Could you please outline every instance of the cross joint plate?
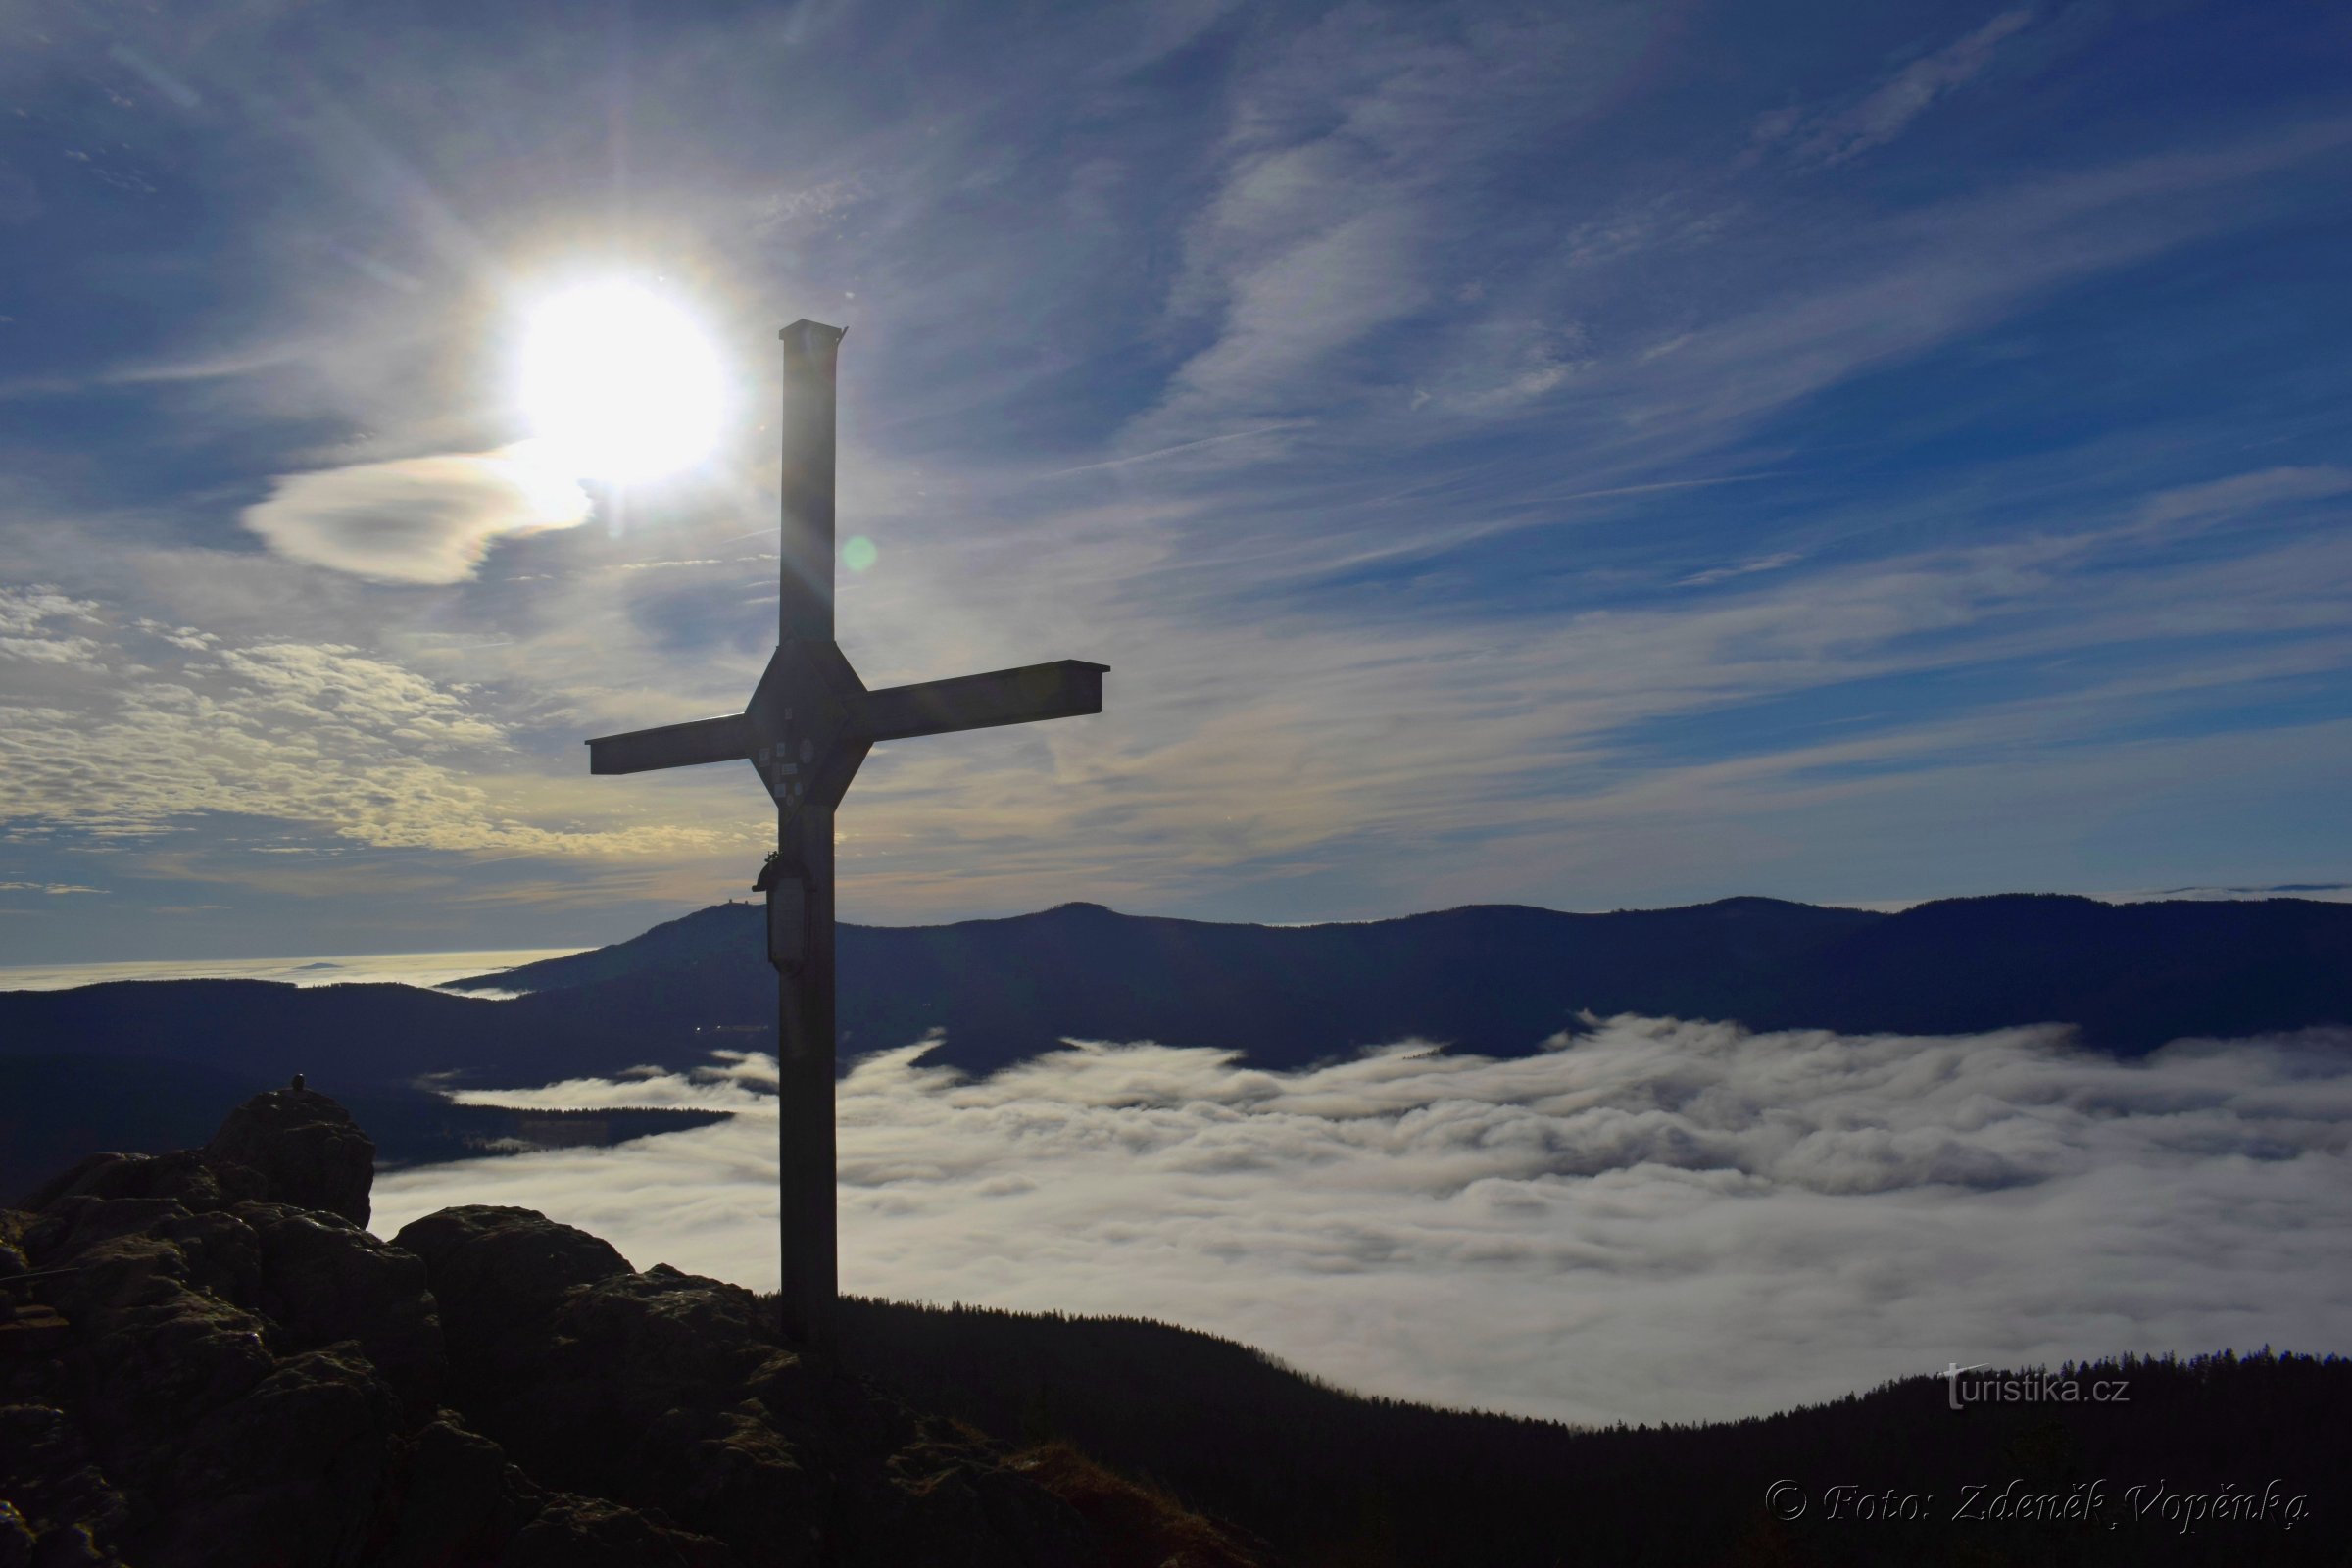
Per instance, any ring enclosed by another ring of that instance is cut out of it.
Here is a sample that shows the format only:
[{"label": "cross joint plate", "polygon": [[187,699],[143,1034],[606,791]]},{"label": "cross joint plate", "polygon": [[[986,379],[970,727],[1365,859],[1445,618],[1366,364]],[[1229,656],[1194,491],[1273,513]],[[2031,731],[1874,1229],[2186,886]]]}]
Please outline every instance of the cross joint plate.
[{"label": "cross joint plate", "polygon": [[780,810],[793,810],[812,802],[828,808],[837,806],[867,748],[852,722],[865,692],[853,669],[834,644],[792,639],[778,646],[760,681],[744,716],[749,735],[749,758]]}]

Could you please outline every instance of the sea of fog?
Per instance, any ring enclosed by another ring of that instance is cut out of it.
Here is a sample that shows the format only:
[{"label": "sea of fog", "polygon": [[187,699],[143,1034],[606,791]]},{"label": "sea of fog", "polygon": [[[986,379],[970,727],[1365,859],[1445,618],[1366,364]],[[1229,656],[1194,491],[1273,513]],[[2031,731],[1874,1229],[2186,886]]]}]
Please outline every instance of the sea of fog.
[{"label": "sea of fog", "polygon": [[[921,1065],[919,1045],[867,1058],[839,1087],[842,1288],[860,1295],[1156,1318],[1244,1341],[1316,1375],[1367,1393],[1581,1421],[1713,1420],[1767,1412],[1955,1364],[2045,1365],[2127,1350],[2352,1349],[2352,1030],[2226,1043],[2180,1042],[2138,1063],[2078,1053],[2051,1027],[1958,1038],[1863,1037],[1620,1017],[1543,1054],[1511,1061],[1437,1054],[1411,1043],[1308,1071],[1253,1071],[1213,1050],[1080,1045],[978,1080]],[[640,1268],[661,1262],[768,1290],[776,1283],[772,1061],[730,1055],[701,1073],[570,1082],[482,1098],[515,1105],[711,1105],[740,1111],[731,1122],[606,1149],[564,1151],[393,1172],[375,1185],[376,1232],[457,1202],[523,1204],[610,1239]]]},{"label": "sea of fog", "polygon": [[229,978],[282,981],[303,985],[387,982],[428,987],[580,952],[575,948],[205,960],[134,960],[67,964],[0,966],[0,991],[64,989],[114,981]]}]

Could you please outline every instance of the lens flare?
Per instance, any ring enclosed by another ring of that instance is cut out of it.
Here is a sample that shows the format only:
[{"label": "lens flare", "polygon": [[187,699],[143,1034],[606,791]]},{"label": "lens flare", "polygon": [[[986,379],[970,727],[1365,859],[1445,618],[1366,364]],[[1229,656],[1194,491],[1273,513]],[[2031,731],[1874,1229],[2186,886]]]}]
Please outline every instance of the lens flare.
[{"label": "lens flare", "polygon": [[531,314],[524,339],[521,366],[521,404],[548,460],[576,476],[619,483],[647,480],[675,472],[708,456],[719,433],[723,380],[718,358],[694,320],[677,305],[633,283],[612,282],[582,287],[551,299]]}]

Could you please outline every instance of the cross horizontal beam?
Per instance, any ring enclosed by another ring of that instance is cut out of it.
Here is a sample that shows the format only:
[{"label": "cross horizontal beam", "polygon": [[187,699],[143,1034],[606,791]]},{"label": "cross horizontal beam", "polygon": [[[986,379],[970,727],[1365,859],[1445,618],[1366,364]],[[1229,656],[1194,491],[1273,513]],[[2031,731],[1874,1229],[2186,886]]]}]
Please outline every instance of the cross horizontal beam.
[{"label": "cross horizontal beam", "polygon": [[[1101,712],[1102,704],[1102,678],[1109,666],[1083,661],[1068,660],[867,692],[857,689],[854,673],[846,676],[853,688],[846,738],[855,745]],[[736,713],[588,740],[592,775],[619,774],[747,759],[760,744],[748,715]]]},{"label": "cross horizontal beam", "polygon": [[863,738],[873,742],[1102,712],[1102,676],[1110,666],[1077,660],[1062,661],[868,692],[857,726]]},{"label": "cross horizontal beam", "polygon": [[592,774],[618,774],[743,759],[750,757],[754,744],[747,714],[737,713],[588,740]]}]

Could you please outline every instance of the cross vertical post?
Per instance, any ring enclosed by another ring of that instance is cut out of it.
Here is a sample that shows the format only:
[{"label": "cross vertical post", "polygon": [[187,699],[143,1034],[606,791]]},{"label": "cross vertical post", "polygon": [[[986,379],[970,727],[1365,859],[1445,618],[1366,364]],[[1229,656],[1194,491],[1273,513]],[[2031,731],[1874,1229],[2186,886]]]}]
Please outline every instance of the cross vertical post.
[{"label": "cross vertical post", "polygon": [[781,521],[779,564],[779,642],[834,642],[835,494],[838,351],[846,331],[805,319],[781,330],[784,402],[780,419]]},{"label": "cross vertical post", "polygon": [[745,711],[589,740],[592,774],[625,773],[737,759],[753,762],[777,808],[777,847],[754,887],[767,896],[767,956],[779,979],[778,1054],[780,1296],[782,1327],[791,1340],[819,1351],[832,1348],[838,1291],[835,1099],[837,1049],[835,936],[835,812],[851,781],[875,742],[1101,712],[1102,664],[1070,660],[869,692],[834,641],[836,368],[843,329],[802,319],[783,330],[778,643]]},{"label": "cross vertical post", "polygon": [[[838,1287],[835,1099],[836,1028],[834,803],[805,799],[778,801],[778,862],[767,892],[770,958],[778,970],[779,1222],[781,1235],[780,1308],[785,1335],[807,1345],[831,1347]],[[845,332],[805,319],[781,330],[784,400],[780,421],[779,647],[835,644],[834,590],[838,349]],[[804,952],[796,971],[789,955],[795,944]]]}]

